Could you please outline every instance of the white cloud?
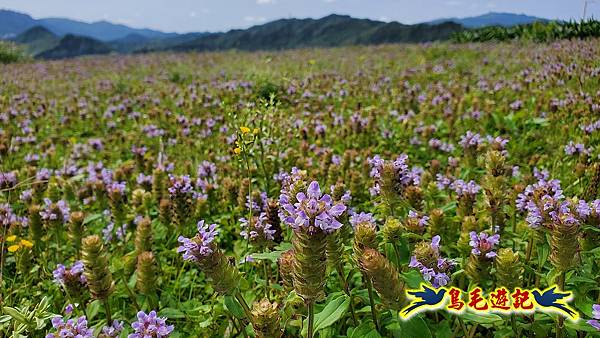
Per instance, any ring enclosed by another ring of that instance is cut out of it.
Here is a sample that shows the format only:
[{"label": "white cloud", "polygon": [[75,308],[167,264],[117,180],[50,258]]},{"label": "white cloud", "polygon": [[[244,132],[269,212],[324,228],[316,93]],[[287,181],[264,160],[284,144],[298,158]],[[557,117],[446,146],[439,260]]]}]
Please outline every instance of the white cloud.
[{"label": "white cloud", "polygon": [[333,3],[337,1],[338,0],[323,0],[323,2],[328,3]]},{"label": "white cloud", "polygon": [[275,0],[256,0],[256,3],[260,5],[273,4],[277,1]]}]

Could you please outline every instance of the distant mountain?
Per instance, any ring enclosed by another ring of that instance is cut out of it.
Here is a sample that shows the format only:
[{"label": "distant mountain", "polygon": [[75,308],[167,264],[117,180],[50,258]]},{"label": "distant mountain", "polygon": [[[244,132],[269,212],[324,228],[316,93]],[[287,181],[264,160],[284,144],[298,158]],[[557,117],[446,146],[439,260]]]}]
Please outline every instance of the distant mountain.
[{"label": "distant mountain", "polygon": [[16,38],[12,39],[17,43],[26,46],[28,52],[34,56],[42,52],[53,48],[57,46],[60,40],[58,36],[51,32],[43,26],[35,26],[20,34]]},{"label": "distant mountain", "polygon": [[56,18],[38,19],[40,24],[46,27],[58,35],[75,34],[91,37],[103,41],[109,41],[124,38],[130,35],[134,34],[149,38],[156,38],[172,36],[177,34],[170,34],[148,29],[136,29],[123,25],[110,23],[106,21],[102,21],[91,23],[85,23],[68,19]]},{"label": "distant mountain", "polygon": [[28,15],[8,10],[0,10],[0,38],[11,38],[35,26],[41,26],[45,27],[55,34],[62,36],[68,34],[74,34],[86,36],[103,41],[109,41],[124,38],[131,34],[137,34],[149,38],[163,38],[176,36],[178,34],[161,32],[156,30],[131,28],[125,25],[115,24],[104,21],[88,23],[68,19],[58,18],[49,18],[37,20]]},{"label": "distant mountain", "polygon": [[31,28],[36,25],[36,21],[28,15],[11,11],[5,10],[0,9],[0,38],[4,39],[8,38],[12,38],[21,33]]},{"label": "distant mountain", "polygon": [[448,39],[453,33],[463,30],[462,26],[456,23],[405,25],[394,22],[389,23],[365,19],[358,19],[343,15],[331,15],[318,19],[283,19],[252,27],[245,30],[234,30],[224,33],[207,34],[186,42],[165,48],[149,48],[145,50],[207,51],[231,49],[250,50],[272,50],[307,47],[328,47],[358,44],[395,43],[404,42],[422,42]]},{"label": "distant mountain", "polygon": [[174,46],[187,42],[208,34],[209,33],[188,33],[186,34],[181,34],[167,37],[152,39],[136,34],[131,34],[123,38],[111,41],[109,43],[112,48],[122,53],[141,52],[151,50],[162,50],[171,48]]},{"label": "distant mountain", "polygon": [[165,33],[148,29],[136,29],[104,21],[92,23],[86,23],[68,19],[50,18],[35,20],[28,15],[6,10],[0,10],[0,38],[10,37],[15,41],[25,45],[31,54],[39,57],[52,59],[94,54],[104,54],[112,52],[127,53],[142,53],[156,51],[212,51],[234,49],[251,51],[260,50],[275,50],[312,47],[330,47],[363,44],[363,45],[389,43],[416,43],[443,40],[447,40],[455,33],[471,28],[493,25],[509,26],[547,20],[524,15],[505,13],[490,13],[475,17],[441,19],[426,23],[407,25],[396,22],[385,22],[334,14],[318,19],[281,19],[244,29],[237,29],[219,33],[193,33],[183,34]]},{"label": "distant mountain", "polygon": [[448,18],[440,19],[429,22],[431,24],[438,24],[444,22],[454,22],[462,25],[468,28],[478,28],[486,26],[513,26],[521,24],[529,24],[538,21],[549,21],[549,20],[532,16],[521,14],[505,13],[491,12],[489,13],[478,16],[462,18]]},{"label": "distant mountain", "polygon": [[37,57],[45,59],[56,59],[69,58],[87,55],[98,55],[111,53],[112,49],[106,44],[98,40],[92,38],[68,34],[59,41],[58,45],[37,55]]}]

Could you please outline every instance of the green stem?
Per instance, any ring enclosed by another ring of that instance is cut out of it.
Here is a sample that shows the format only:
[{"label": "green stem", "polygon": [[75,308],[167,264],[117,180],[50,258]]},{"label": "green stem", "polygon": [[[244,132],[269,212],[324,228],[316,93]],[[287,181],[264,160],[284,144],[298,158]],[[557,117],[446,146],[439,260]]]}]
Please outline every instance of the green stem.
[{"label": "green stem", "polygon": [[[132,291],[129,287],[125,278],[125,275],[123,275],[122,280],[125,288],[133,304],[137,311],[140,311],[141,309]],[[108,324],[110,325],[111,323],[109,322]]]},{"label": "green stem", "polygon": [[379,324],[378,322],[373,293],[373,290],[371,280],[367,277],[365,277],[365,279],[367,286],[372,317],[377,331],[380,332]]},{"label": "green stem", "polygon": [[235,293],[235,297],[238,302],[239,302],[243,309],[247,318],[251,323],[252,321],[252,316],[251,311],[248,305],[243,297],[239,291]]},{"label": "green stem", "polygon": [[[556,337],[558,338],[562,338],[563,336],[564,317],[563,317],[559,314],[558,319],[556,325]],[[561,291],[563,291],[565,286],[565,281],[566,275],[564,271],[560,274],[557,284],[558,284]]]},{"label": "green stem", "polygon": [[262,263],[264,272],[265,282],[265,289],[264,287],[265,296],[268,300],[269,298],[269,290],[270,276],[267,265],[266,260],[263,260]]},{"label": "green stem", "polygon": [[394,250],[396,258],[397,266],[402,272],[403,268],[401,264],[401,257],[399,249],[397,243],[393,243]]},{"label": "green stem", "polygon": [[107,325],[111,325],[112,321],[110,306],[108,299],[109,298],[107,298],[103,300],[104,305],[106,314],[107,321]]},{"label": "green stem", "polygon": [[511,314],[511,324],[513,331],[515,335],[515,337],[519,337],[518,330],[516,323],[516,318],[515,314]]},{"label": "green stem", "polygon": [[462,329],[463,333],[465,337],[468,337],[468,332],[466,327],[463,321],[460,317],[461,316],[457,316],[457,318],[459,322],[460,326]]},{"label": "green stem", "polygon": [[55,229],[56,245],[57,246],[56,249],[55,255],[56,263],[58,263],[60,262],[59,258],[60,242],[60,231],[59,227],[55,225]]},{"label": "green stem", "polygon": [[313,338],[314,315],[314,301],[313,303],[312,301],[307,304],[308,314],[308,323],[307,334],[307,338]]},{"label": "green stem", "polygon": [[354,325],[358,327],[358,322],[356,316],[353,303],[353,297],[350,291],[349,286],[347,280],[347,278],[345,278],[342,266],[339,263],[336,267],[338,275],[340,279],[340,281],[343,286],[344,291],[349,298],[350,300],[349,306]]}]

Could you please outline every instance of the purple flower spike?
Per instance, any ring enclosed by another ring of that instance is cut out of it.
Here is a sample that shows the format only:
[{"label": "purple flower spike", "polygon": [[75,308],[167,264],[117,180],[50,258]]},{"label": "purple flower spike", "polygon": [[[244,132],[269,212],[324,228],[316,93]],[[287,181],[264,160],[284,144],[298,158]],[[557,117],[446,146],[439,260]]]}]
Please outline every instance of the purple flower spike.
[{"label": "purple flower spike", "polygon": [[593,319],[587,321],[587,323],[593,327],[597,330],[600,331],[600,304],[594,304],[593,307],[593,311],[592,313]]},{"label": "purple flower spike", "polygon": [[346,207],[343,203],[334,204],[330,195],[322,193],[318,182],[314,181],[310,183],[306,193],[301,192],[296,195],[297,203],[292,205],[289,201],[289,196],[283,193],[280,197],[280,201],[283,211],[283,218],[285,222],[297,231],[306,229],[310,232],[314,232],[317,228],[327,233],[330,233],[340,228],[343,225],[336,219],[346,211]]},{"label": "purple flower spike", "polygon": [[152,311],[148,314],[140,310],[137,315],[137,320],[131,324],[132,328],[136,331],[132,334],[128,334],[128,338],[163,338],[167,337],[171,334],[174,329],[174,325],[166,325],[166,318],[157,317],[156,311]]},{"label": "purple flower spike", "polygon": [[177,248],[177,252],[183,252],[183,257],[185,260],[196,261],[213,253],[213,245],[212,243],[218,234],[218,232],[216,224],[206,225],[203,219],[197,223],[198,233],[196,236],[190,239],[183,236],[179,236],[178,241],[183,244]]},{"label": "purple flower spike", "polygon": [[487,258],[492,258],[496,256],[496,252],[492,250],[499,243],[500,235],[496,234],[489,237],[487,233],[482,232],[478,235],[474,230],[470,234],[470,240],[469,244],[472,248],[471,253],[479,256],[483,255]]}]

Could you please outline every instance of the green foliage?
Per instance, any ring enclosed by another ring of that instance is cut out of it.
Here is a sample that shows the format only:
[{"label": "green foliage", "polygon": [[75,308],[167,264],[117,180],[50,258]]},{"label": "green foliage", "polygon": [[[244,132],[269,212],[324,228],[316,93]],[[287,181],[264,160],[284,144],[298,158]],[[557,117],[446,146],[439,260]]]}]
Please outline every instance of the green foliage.
[{"label": "green foliage", "polygon": [[0,41],[0,63],[5,64],[19,62],[27,59],[26,55],[22,49],[22,48],[11,42],[5,41]]},{"label": "green foliage", "polygon": [[538,42],[548,42],[563,39],[582,39],[600,37],[600,21],[593,19],[578,21],[567,21],[535,22],[531,24],[511,26],[510,27],[492,26],[467,30],[454,34],[452,38],[455,42],[463,43],[472,42],[502,41],[517,40],[524,40]]}]

